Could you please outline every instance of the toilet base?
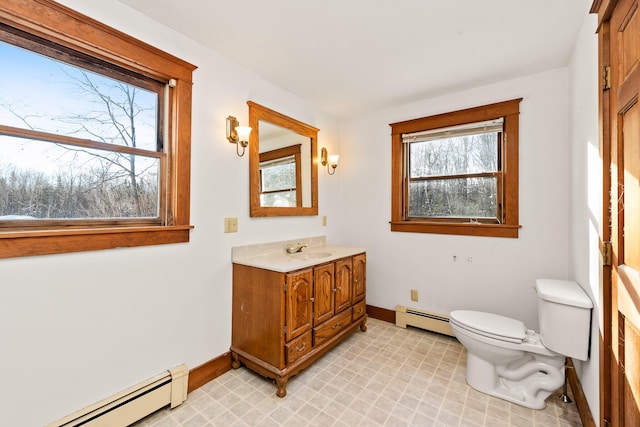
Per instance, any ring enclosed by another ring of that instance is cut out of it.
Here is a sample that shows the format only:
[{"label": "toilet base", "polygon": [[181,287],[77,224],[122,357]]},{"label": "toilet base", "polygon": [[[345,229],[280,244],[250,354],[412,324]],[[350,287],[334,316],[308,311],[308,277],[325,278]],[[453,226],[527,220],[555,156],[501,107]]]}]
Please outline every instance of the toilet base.
[{"label": "toilet base", "polygon": [[542,361],[529,355],[513,364],[505,366],[496,366],[470,353],[467,353],[467,361],[466,380],[469,385],[480,392],[532,409],[544,409],[546,405],[546,399],[561,386],[564,380],[564,360],[560,358],[547,358]]}]

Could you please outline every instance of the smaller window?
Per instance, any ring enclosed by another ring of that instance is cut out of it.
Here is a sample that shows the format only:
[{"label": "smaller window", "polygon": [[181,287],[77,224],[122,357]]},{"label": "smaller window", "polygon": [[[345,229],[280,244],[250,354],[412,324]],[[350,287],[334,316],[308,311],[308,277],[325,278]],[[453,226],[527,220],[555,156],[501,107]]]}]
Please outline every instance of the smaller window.
[{"label": "smaller window", "polygon": [[302,207],[301,187],[300,183],[301,177],[300,163],[301,151],[301,144],[265,152],[260,154],[260,202],[261,206],[283,207]]},{"label": "smaller window", "polygon": [[517,100],[392,124],[393,157],[392,172],[392,231],[399,231],[508,237],[517,237],[518,231],[518,119],[520,98]]}]

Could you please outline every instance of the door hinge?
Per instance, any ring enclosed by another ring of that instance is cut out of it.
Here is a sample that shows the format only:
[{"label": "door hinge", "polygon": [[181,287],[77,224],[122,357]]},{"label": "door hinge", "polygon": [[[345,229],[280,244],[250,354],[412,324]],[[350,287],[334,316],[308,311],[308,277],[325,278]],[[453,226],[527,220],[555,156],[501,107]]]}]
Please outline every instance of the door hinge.
[{"label": "door hinge", "polygon": [[604,66],[603,71],[603,79],[602,83],[603,87],[603,90],[607,90],[610,89],[611,85],[611,71],[610,66]]},{"label": "door hinge", "polygon": [[604,427],[608,427],[611,426],[611,422],[608,419],[604,418]]},{"label": "door hinge", "polygon": [[602,252],[603,260],[603,266],[611,266],[612,264],[612,243],[609,241],[605,241],[607,242],[603,242]]},{"label": "door hinge", "polygon": [[286,326],[285,324],[283,329],[285,335],[287,332],[287,325]]},{"label": "door hinge", "polygon": [[286,281],[283,285],[284,290],[285,294],[287,291],[287,285]]}]

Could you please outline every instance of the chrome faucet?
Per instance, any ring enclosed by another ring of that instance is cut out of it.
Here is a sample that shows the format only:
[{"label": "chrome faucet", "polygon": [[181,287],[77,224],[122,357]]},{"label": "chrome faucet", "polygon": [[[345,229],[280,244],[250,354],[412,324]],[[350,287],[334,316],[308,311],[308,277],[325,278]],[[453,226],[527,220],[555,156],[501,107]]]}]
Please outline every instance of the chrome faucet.
[{"label": "chrome faucet", "polygon": [[291,254],[301,252],[303,248],[307,247],[308,245],[305,243],[298,243],[298,244],[294,246],[293,244],[288,244],[286,249],[287,253]]}]

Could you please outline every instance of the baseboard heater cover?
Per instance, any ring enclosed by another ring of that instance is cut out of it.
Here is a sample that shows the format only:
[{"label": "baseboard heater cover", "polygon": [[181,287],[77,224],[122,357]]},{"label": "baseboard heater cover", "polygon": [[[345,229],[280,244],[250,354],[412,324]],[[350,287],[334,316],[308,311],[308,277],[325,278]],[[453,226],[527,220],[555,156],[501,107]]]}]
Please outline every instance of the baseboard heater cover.
[{"label": "baseboard heater cover", "polygon": [[173,408],[184,402],[187,397],[188,376],[189,372],[187,366],[183,364],[109,397],[50,424],[45,427],[125,427],[168,405]]},{"label": "baseboard heater cover", "polygon": [[449,323],[449,318],[444,315],[419,310],[405,307],[400,305],[396,307],[396,326],[406,328],[407,325],[442,334],[454,336]]}]

